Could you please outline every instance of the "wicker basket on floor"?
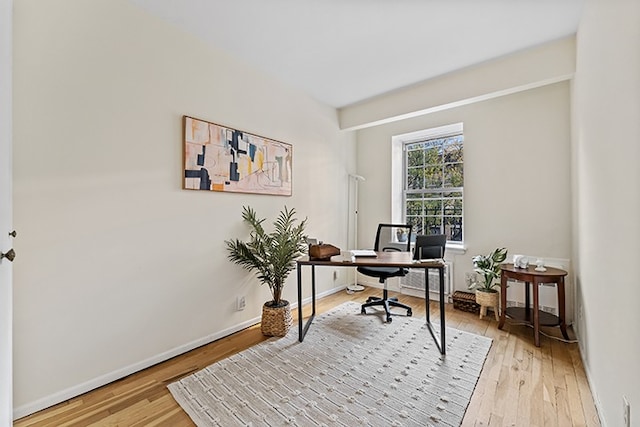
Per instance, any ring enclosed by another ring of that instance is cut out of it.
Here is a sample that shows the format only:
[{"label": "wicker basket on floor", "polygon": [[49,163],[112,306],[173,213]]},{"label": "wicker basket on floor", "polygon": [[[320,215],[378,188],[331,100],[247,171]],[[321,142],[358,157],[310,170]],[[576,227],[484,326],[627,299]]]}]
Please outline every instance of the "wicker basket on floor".
[{"label": "wicker basket on floor", "polygon": [[459,291],[455,291],[452,296],[454,308],[463,311],[470,312],[475,314],[479,314],[480,310],[480,305],[476,303],[474,293]]},{"label": "wicker basket on floor", "polygon": [[268,336],[275,336],[282,337],[287,334],[293,323],[289,301],[281,300],[282,302],[287,304],[280,307],[271,307],[267,305],[270,303],[265,303],[262,310],[261,329],[263,335]]}]

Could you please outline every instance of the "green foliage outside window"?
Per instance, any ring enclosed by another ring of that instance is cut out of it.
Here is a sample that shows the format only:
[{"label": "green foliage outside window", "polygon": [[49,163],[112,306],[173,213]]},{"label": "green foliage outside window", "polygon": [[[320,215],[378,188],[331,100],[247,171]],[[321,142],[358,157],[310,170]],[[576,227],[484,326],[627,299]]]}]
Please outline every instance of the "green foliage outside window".
[{"label": "green foliage outside window", "polygon": [[405,163],[406,167],[405,182],[405,215],[408,223],[412,224],[417,234],[446,234],[449,241],[462,242],[462,225],[464,171],[463,164],[463,134],[405,144]]}]

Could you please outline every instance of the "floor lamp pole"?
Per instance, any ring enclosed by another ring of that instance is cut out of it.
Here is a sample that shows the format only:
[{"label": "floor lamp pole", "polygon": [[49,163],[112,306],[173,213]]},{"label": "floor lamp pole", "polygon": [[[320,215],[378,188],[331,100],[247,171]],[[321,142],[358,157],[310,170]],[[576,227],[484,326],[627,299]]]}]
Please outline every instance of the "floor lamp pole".
[{"label": "floor lamp pole", "polygon": [[[357,249],[358,243],[358,236],[357,232],[358,228],[358,191],[359,181],[363,181],[366,179],[359,175],[349,175],[350,178],[353,178],[355,186],[354,189],[354,245],[354,249]],[[364,290],[364,286],[357,284],[357,272],[354,268],[354,278],[353,283],[347,286],[347,290],[352,292],[356,291],[360,291]]]}]

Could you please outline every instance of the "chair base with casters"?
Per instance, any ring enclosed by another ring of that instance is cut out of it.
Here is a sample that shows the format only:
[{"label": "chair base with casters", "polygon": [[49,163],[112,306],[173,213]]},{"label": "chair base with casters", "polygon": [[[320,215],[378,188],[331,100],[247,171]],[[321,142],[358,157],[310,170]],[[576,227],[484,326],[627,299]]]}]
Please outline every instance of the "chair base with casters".
[{"label": "chair base with casters", "polygon": [[386,316],[386,320],[389,324],[392,321],[390,307],[397,307],[402,308],[407,310],[407,316],[410,317],[412,316],[412,311],[411,307],[399,302],[396,297],[388,297],[388,293],[387,289],[383,289],[383,297],[369,297],[365,303],[361,305],[361,314],[366,314],[366,308],[376,306],[383,306],[385,310]]}]

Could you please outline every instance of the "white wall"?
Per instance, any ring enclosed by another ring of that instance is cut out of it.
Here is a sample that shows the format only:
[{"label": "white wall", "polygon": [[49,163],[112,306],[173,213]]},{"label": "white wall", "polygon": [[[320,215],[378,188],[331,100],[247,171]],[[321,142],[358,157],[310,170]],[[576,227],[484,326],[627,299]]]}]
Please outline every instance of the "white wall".
[{"label": "white wall", "polygon": [[570,79],[575,71],[575,38],[571,36],[453,72],[340,109],[340,124],[342,129],[355,129],[402,120],[485,100]]},{"label": "white wall", "polygon": [[[22,0],[15,4],[14,31],[15,225],[20,237],[15,246],[20,258],[15,267],[15,413],[19,416],[62,400],[171,355],[193,345],[228,333],[259,317],[262,303],[269,299],[268,288],[260,287],[253,276],[227,260],[223,240],[249,234],[239,218],[243,204],[250,204],[262,215],[272,219],[284,205],[296,208],[300,217],[308,216],[310,235],[341,246],[346,243],[347,173],[353,171],[355,147],[353,135],[339,131],[336,111],[173,28],[123,0],[60,0],[52,1]],[[293,197],[229,194],[182,190],[182,114],[189,115],[294,144]],[[346,283],[348,271],[340,271],[341,278],[334,283],[329,272],[318,271],[320,293]],[[295,272],[289,279],[284,298],[296,301]],[[233,311],[237,295],[247,295],[247,308],[241,312]]]},{"label": "white wall", "polygon": [[579,262],[577,270],[577,292],[578,312],[583,312],[577,323],[582,354],[603,425],[623,426],[622,396],[626,396],[631,404],[631,426],[640,425],[640,400],[638,356],[640,352],[640,334],[637,329],[640,324],[640,288],[633,268],[640,256],[640,173],[638,167],[640,156],[640,25],[640,2],[627,0],[616,0],[609,2],[587,1],[577,36],[577,60],[575,84],[575,147],[577,207],[574,217],[577,227],[575,246]]},{"label": "white wall", "polygon": [[[371,246],[377,223],[392,220],[390,211],[391,189],[389,179],[391,171],[391,137],[395,135],[459,122],[463,122],[465,139],[464,156],[464,217],[466,254],[450,253],[446,258],[454,260],[454,289],[466,291],[465,273],[472,271],[471,259],[474,255],[487,253],[499,246],[507,247],[510,254],[521,253],[553,258],[571,258],[570,130],[569,82],[562,82],[424,116],[358,131],[358,173],[366,177],[360,188],[360,218],[359,239],[362,247]],[[568,310],[570,314],[572,286],[568,286]]]},{"label": "white wall", "polygon": [[[13,0],[0,0],[0,77],[0,132],[0,251],[6,253],[13,245],[13,240],[8,234],[12,229],[12,176],[11,172],[12,132],[12,20]],[[12,306],[12,263],[3,258],[0,262],[0,426],[6,426],[11,425],[12,415],[12,321],[13,317]]]}]

